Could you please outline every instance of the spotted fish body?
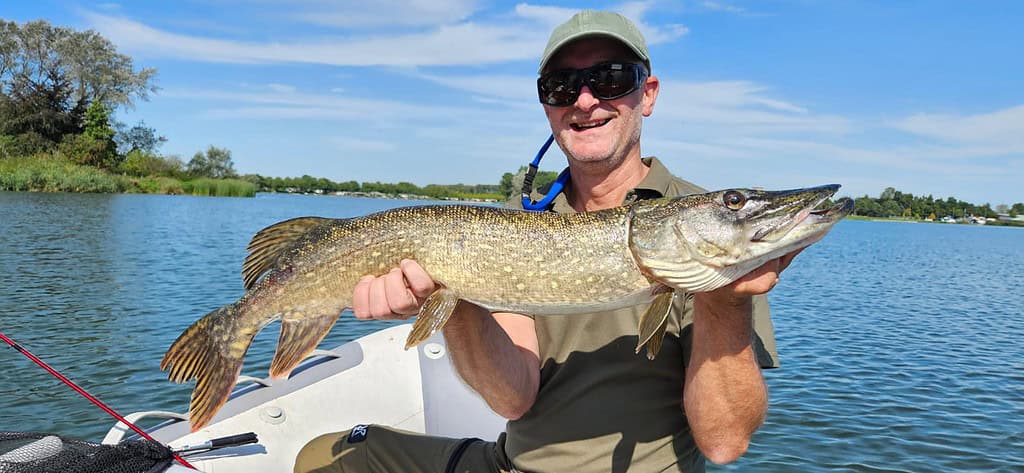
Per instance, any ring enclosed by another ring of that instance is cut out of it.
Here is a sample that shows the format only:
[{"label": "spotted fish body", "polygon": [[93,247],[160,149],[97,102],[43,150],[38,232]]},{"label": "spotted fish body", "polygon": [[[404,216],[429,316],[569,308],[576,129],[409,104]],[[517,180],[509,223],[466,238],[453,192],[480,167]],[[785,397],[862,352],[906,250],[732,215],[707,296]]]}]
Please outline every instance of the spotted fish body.
[{"label": "spotted fish body", "polygon": [[[398,208],[351,219],[298,218],[278,223],[259,232],[249,245],[250,253],[242,267],[247,292],[236,303],[220,308],[191,325],[168,350],[160,364],[176,382],[198,379],[191,399],[190,420],[194,431],[207,424],[228,398],[240,372],[244,355],[254,336],[273,320],[282,319],[279,342],[270,370],[271,377],[286,377],[322,340],[343,310],[350,307],[354,286],[365,274],[383,275],[405,258],[417,261],[441,287],[427,299],[407,340],[407,347],[417,345],[443,326],[460,298],[492,310],[541,315],[587,313],[654,301],[641,323],[639,349],[648,343],[648,357],[657,353],[674,291],[708,291],[728,284],[769,259],[814,242],[853,208],[847,200],[826,212],[812,213],[810,209],[835,192],[836,186],[778,192],[735,190],[639,202],[631,206],[579,214],[536,213],[488,207],[447,205]],[[760,232],[776,232],[778,240],[755,246],[748,237],[755,228]],[[722,210],[730,196],[744,199],[743,208]],[[753,223],[766,215],[771,222],[758,226]]]}]

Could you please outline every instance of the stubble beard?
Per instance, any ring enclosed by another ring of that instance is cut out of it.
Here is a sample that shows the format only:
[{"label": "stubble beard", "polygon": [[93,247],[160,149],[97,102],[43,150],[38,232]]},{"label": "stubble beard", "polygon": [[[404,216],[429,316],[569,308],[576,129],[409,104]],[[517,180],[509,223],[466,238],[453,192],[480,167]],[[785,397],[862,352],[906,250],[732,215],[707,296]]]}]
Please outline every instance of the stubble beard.
[{"label": "stubble beard", "polygon": [[559,144],[565,154],[568,158],[570,162],[574,162],[596,172],[606,172],[617,167],[633,154],[634,148],[639,155],[639,142],[641,134],[641,126],[637,122],[628,133],[624,141],[613,143],[612,147],[605,152],[586,154],[579,154],[573,153],[560,143]]}]

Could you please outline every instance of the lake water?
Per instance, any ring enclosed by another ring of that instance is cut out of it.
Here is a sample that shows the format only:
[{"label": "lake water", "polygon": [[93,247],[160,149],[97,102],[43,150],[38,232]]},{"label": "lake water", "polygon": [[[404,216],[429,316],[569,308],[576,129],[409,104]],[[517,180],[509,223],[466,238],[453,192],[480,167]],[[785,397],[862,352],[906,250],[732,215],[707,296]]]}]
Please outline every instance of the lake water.
[{"label": "lake water", "polygon": [[[771,396],[769,416],[743,459],[712,471],[840,471],[861,472],[1024,471],[1024,230],[1014,228],[843,221],[824,240],[805,251],[783,275],[781,284],[770,294],[782,368],[765,372]],[[163,352],[185,327],[205,313],[242,295],[240,267],[249,238],[259,229],[283,219],[307,215],[346,217],[411,203],[407,201],[261,194],[253,199],[207,198],[173,196],[0,193],[0,329],[122,414],[153,409],[186,411],[191,385],[170,384],[158,367]],[[114,421],[13,350],[0,347],[0,430],[47,431],[98,441]],[[264,377],[277,339],[275,325],[258,335],[245,364],[244,374]],[[385,326],[383,322],[366,323],[344,314],[322,345],[329,348]]]}]

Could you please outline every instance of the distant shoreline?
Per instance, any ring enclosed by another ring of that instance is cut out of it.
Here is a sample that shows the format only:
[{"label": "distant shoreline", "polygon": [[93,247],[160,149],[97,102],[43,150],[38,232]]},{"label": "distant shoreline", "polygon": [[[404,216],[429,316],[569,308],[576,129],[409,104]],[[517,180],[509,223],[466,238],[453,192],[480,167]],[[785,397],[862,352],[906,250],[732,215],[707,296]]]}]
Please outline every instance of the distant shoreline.
[{"label": "distant shoreline", "polygon": [[335,197],[381,198],[386,199],[411,200],[452,201],[466,202],[497,203],[502,200],[488,196],[473,197],[471,196],[449,197],[436,197],[424,195],[403,193],[393,194],[378,192],[344,191],[330,192],[288,192],[258,191],[258,193],[268,194],[305,195]]},{"label": "distant shoreline", "polygon": [[954,225],[981,226],[1004,227],[1019,227],[1024,228],[1024,220],[1011,221],[1003,220],[987,220],[984,224],[967,222],[968,221],[946,222],[935,220],[931,221],[922,219],[904,218],[890,218],[852,215],[845,218],[851,220],[900,223],[909,223],[914,224],[918,223],[929,224]]}]

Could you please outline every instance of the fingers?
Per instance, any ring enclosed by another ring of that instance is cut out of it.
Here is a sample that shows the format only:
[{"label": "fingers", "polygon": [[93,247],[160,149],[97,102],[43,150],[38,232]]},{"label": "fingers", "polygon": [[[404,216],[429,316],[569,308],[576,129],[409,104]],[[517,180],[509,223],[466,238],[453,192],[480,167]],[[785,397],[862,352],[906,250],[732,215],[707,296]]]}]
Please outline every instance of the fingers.
[{"label": "fingers", "polygon": [[434,281],[420,265],[412,260],[405,259],[400,262],[400,267],[413,294],[418,299],[422,300],[429,296],[436,288]]},{"label": "fingers", "polygon": [[373,275],[368,275],[361,278],[357,283],[353,291],[353,295],[352,308],[355,315],[358,319],[369,319],[373,317],[370,315],[369,292],[371,282],[376,279]]},{"label": "fingers", "polygon": [[748,296],[767,293],[778,284],[780,274],[791,264],[793,260],[804,248],[800,248],[778,258],[769,261],[729,285],[726,290],[732,292],[737,296]]},{"label": "fingers", "polygon": [[778,272],[780,273],[789,266],[795,257],[800,253],[807,247],[803,247],[787,254],[783,256],[779,259],[780,262]]},{"label": "fingers", "polygon": [[389,273],[382,277],[383,283],[384,300],[382,304],[381,311],[386,310],[391,313],[409,316],[417,313],[420,304],[408,285],[402,269],[398,268],[393,268]]},{"label": "fingers", "polygon": [[739,279],[726,287],[737,296],[748,296],[766,293],[770,290],[777,284],[780,260],[776,259],[768,262]]},{"label": "fingers", "polygon": [[367,275],[360,279],[353,290],[352,309],[358,319],[406,319],[417,314],[424,301],[436,288],[434,281],[419,264],[411,260],[403,260],[398,267],[381,276]]},{"label": "fingers", "polygon": [[[387,299],[387,294],[385,286],[385,278],[388,276],[381,276],[370,282],[369,297],[369,307],[371,317],[380,319],[383,318],[393,318],[389,306]],[[396,316],[401,314],[393,314]]]}]

